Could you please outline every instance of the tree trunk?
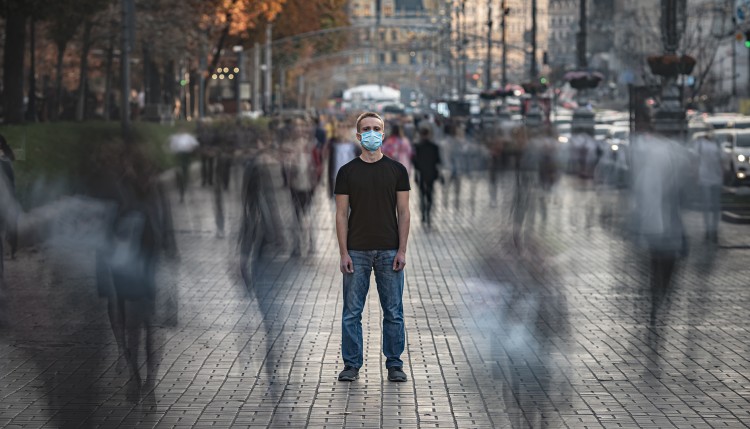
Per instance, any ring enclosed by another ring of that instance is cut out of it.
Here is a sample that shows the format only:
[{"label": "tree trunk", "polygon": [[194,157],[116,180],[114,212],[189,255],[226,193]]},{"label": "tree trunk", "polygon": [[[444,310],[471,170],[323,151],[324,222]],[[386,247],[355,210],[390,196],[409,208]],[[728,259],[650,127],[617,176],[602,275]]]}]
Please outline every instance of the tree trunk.
[{"label": "tree trunk", "polygon": [[163,76],[163,83],[162,83],[164,94],[164,103],[169,106],[173,109],[175,105],[175,63],[173,60],[169,60],[166,65]]},{"label": "tree trunk", "polygon": [[153,60],[150,49],[147,44],[144,44],[143,55],[143,73],[145,99],[147,105],[162,104],[162,93],[161,78],[158,66]]},{"label": "tree trunk", "polygon": [[103,116],[105,121],[111,120],[111,105],[113,73],[114,45],[114,33],[111,33],[108,42],[105,72],[105,83],[104,106]]},{"label": "tree trunk", "polygon": [[[206,70],[202,72],[209,77],[217,67],[220,60],[223,47],[226,40],[229,34],[233,18],[232,12],[227,12],[225,16],[225,24],[216,45],[213,56]],[[203,88],[203,99],[206,104],[208,104],[208,83],[207,81]],[[231,11],[238,0],[232,0],[231,6],[227,9]]]},{"label": "tree trunk", "polygon": [[201,70],[196,70],[192,69],[189,73],[189,81],[187,87],[187,91],[190,95],[189,100],[189,104],[186,99],[186,117],[191,116],[195,118],[199,118],[199,108],[198,104],[199,100],[199,97],[196,90],[197,86],[196,84],[200,78],[200,73],[204,72]]},{"label": "tree trunk", "polygon": [[15,124],[22,123],[24,118],[24,95],[23,91],[24,83],[24,64],[26,25],[26,17],[20,5],[11,2],[6,6],[5,41],[3,61],[3,84],[4,92],[3,103],[5,124]]},{"label": "tree trunk", "polygon": [[53,120],[58,120],[59,118],[62,100],[62,95],[63,91],[62,84],[63,63],[65,50],[66,50],[67,42],[66,43],[58,44],[57,49],[56,79],[55,85],[55,99],[53,105]]},{"label": "tree trunk", "polygon": [[79,73],[79,77],[78,100],[76,114],[76,121],[82,121],[85,119],[87,87],[88,61],[88,56],[91,45],[91,35],[92,23],[90,19],[87,19],[84,24],[84,28]]},{"label": "tree trunk", "polygon": [[37,122],[38,118],[36,100],[36,74],[35,51],[35,30],[36,20],[33,14],[30,20],[30,44],[29,48],[30,54],[30,63],[29,80],[28,99],[27,120],[33,122]]}]

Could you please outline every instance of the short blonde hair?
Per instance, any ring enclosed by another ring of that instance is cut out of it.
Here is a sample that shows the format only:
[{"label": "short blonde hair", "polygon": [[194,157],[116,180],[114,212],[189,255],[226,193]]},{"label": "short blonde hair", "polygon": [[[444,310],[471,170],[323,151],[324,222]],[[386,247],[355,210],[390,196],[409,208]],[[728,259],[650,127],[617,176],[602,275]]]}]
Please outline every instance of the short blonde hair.
[{"label": "short blonde hair", "polygon": [[372,112],[365,112],[360,115],[359,116],[356,121],[356,130],[358,134],[360,131],[360,124],[363,119],[370,117],[376,118],[380,121],[384,128],[384,122],[382,118],[378,113]]}]

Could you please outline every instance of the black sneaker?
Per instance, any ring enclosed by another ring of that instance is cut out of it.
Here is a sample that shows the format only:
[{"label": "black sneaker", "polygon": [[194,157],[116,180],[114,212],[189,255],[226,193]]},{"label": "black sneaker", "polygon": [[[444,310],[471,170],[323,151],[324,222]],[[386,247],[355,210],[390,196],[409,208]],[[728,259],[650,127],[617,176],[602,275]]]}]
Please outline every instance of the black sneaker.
[{"label": "black sneaker", "polygon": [[338,380],[341,381],[353,381],[359,378],[359,369],[351,366],[345,366],[344,370],[339,373]]},{"label": "black sneaker", "polygon": [[389,381],[398,382],[403,382],[407,381],[407,377],[405,373],[403,372],[402,367],[390,367],[392,368],[388,368],[388,379]]}]

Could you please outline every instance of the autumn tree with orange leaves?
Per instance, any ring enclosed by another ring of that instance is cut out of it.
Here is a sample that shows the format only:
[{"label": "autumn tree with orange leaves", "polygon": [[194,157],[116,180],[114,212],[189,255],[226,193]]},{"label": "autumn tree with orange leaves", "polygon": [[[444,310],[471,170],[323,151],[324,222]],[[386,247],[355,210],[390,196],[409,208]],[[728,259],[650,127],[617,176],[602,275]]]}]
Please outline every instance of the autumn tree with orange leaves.
[{"label": "autumn tree with orange leaves", "polygon": [[[286,67],[290,74],[304,72],[311,59],[342,48],[346,42],[345,31],[314,35],[321,30],[348,26],[346,0],[135,0],[135,39],[131,55],[136,65],[131,76],[133,88],[144,90],[148,103],[173,103],[180,93],[179,82],[183,73],[189,73],[186,92],[195,95],[197,78],[216,68],[232,45],[250,46],[265,42],[265,27],[273,22],[274,64]],[[22,31],[30,19],[29,5],[38,3],[44,14],[37,18],[38,34],[36,45],[37,75],[52,82],[52,97],[46,97],[43,110],[50,113],[40,116],[42,120],[55,120],[62,111],[68,112],[58,119],[72,119],[70,104],[77,101],[79,108],[72,110],[78,119],[89,119],[99,111],[106,120],[117,114],[118,98],[130,96],[118,92],[113,82],[118,81],[117,52],[121,37],[120,0],[85,0],[98,7],[62,7],[71,3],[83,4],[70,0],[0,0],[0,19],[4,19],[6,83],[5,104],[8,122],[21,122],[24,107],[22,90],[26,85],[23,55],[25,42]],[[56,100],[73,100],[63,107]],[[97,104],[85,108],[81,100]],[[92,23],[90,32],[86,31],[86,22]],[[188,106],[186,112],[195,110],[195,106]],[[25,8],[11,8],[16,3]],[[295,69],[294,63],[304,65]]]}]

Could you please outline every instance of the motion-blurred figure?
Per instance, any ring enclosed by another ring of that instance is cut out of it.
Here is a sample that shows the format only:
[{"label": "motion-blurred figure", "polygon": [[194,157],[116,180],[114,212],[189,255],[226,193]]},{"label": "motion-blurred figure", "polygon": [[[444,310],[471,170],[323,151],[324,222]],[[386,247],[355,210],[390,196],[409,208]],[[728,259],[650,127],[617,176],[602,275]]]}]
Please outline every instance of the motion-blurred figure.
[{"label": "motion-blurred figure", "polygon": [[213,183],[214,169],[214,156],[215,154],[212,148],[217,138],[217,130],[216,130],[208,124],[203,124],[199,129],[199,133],[198,137],[200,144],[198,151],[201,161],[201,186],[212,185]]},{"label": "motion-blurred figure", "polygon": [[684,179],[682,174],[688,166],[686,152],[683,146],[673,139],[648,133],[636,137],[633,148],[633,181],[632,186],[633,208],[633,229],[639,244],[648,254],[650,275],[649,280],[652,302],[650,320],[652,326],[656,324],[657,313],[661,311],[668,313],[668,294],[677,260],[685,255],[687,246],[681,212],[682,205],[681,198]]},{"label": "motion-blurred figure", "polygon": [[258,273],[258,263],[265,249],[272,244],[278,244],[281,240],[282,233],[278,224],[280,220],[277,201],[275,193],[283,190],[283,184],[277,184],[281,179],[281,166],[278,160],[269,135],[262,135],[258,140],[258,150],[245,164],[242,181],[242,216],[239,240],[240,256],[240,272],[247,288],[250,288]]},{"label": "motion-blurred figure", "polygon": [[[15,176],[13,166],[15,159],[15,155],[4,136],[0,135],[0,172],[6,180],[11,192],[15,197]],[[4,260],[3,238],[6,238],[10,246],[10,255],[12,260],[15,256],[17,246],[16,219],[7,219],[4,223],[0,218],[0,283],[4,272],[3,258]]]},{"label": "motion-blurred figure", "polygon": [[577,173],[580,178],[592,178],[597,158],[597,141],[587,132],[575,133],[571,138],[571,155],[569,159],[572,165],[571,170]]},{"label": "motion-blurred figure", "polygon": [[412,173],[412,160],[413,152],[410,141],[405,137],[399,124],[392,123],[390,133],[383,143],[382,148],[383,154],[394,160],[399,162],[406,167],[411,177]]},{"label": "motion-blurred figure", "polygon": [[[158,361],[154,344],[154,329],[152,322],[157,286],[155,276],[158,261],[161,251],[172,257],[176,256],[176,246],[173,231],[171,211],[163,187],[158,181],[158,170],[138,149],[117,145],[106,145],[101,150],[97,164],[100,169],[97,183],[100,187],[94,193],[104,200],[115,204],[116,208],[108,240],[97,254],[97,284],[100,296],[108,298],[108,310],[111,326],[117,343],[131,376],[128,392],[129,399],[136,402],[145,394],[152,399]],[[145,343],[146,373],[144,381],[141,375],[138,359],[142,335]]]},{"label": "motion-blurred figure", "polygon": [[533,213],[533,205],[537,197],[537,190],[540,180],[540,171],[539,171],[542,149],[545,137],[538,129],[524,130],[523,138],[516,140],[517,159],[515,173],[515,184],[513,192],[513,200],[511,208],[513,223],[513,236],[515,245],[520,247],[523,227],[528,215]]},{"label": "motion-blurred figure", "polygon": [[329,172],[328,176],[329,194],[333,199],[335,180],[340,168],[347,163],[361,154],[361,149],[359,149],[359,145],[354,143],[354,138],[352,130],[344,126],[340,126],[334,133],[331,138],[329,156]]},{"label": "motion-blurred figure", "polygon": [[169,145],[170,151],[177,157],[178,167],[176,175],[180,197],[180,202],[184,202],[184,197],[189,180],[189,170],[193,152],[198,148],[199,144],[198,140],[191,134],[185,132],[172,135],[169,138]]},{"label": "motion-blurred figure", "polygon": [[313,235],[308,214],[314,191],[317,184],[317,177],[313,153],[316,143],[310,140],[305,130],[298,125],[289,143],[289,151],[284,158],[284,171],[288,187],[291,193],[291,199],[295,210],[297,229],[293,234],[292,255],[301,255],[304,242],[308,242],[310,252],[314,251]]},{"label": "motion-blurred figure", "polygon": [[557,151],[557,137],[552,126],[547,126],[543,134],[538,137],[539,162],[538,166],[539,172],[539,179],[542,189],[549,191],[559,178]]},{"label": "motion-blurred figure", "polygon": [[720,147],[712,132],[696,140],[694,149],[698,159],[698,176],[697,178],[700,189],[706,240],[714,242],[718,242],[718,231],[721,212],[721,193],[723,178],[722,156]]},{"label": "motion-blurred figure", "polygon": [[416,172],[415,178],[420,190],[420,199],[421,221],[431,228],[431,216],[433,201],[434,182],[440,178],[440,172],[438,166],[442,164],[439,147],[432,140],[432,128],[430,124],[422,124],[419,128],[420,141],[415,147],[414,164]]},{"label": "motion-blurred figure", "polygon": [[[4,260],[5,256],[3,247],[3,235],[7,236],[11,249],[11,258],[14,258],[16,250],[15,215],[7,216],[3,216],[0,212],[0,326],[4,325],[8,322],[4,319],[7,317],[4,278]],[[0,184],[6,193],[8,199],[15,198],[15,177],[12,163],[15,159],[14,153],[8,144],[4,136],[0,135]],[[9,203],[0,199],[0,205],[7,205]]]},{"label": "motion-blurred figure", "polygon": [[442,142],[442,149],[446,166],[449,172],[449,176],[444,191],[444,206],[448,207],[451,188],[454,190],[454,206],[457,211],[460,207],[461,184],[462,178],[468,171],[468,157],[469,155],[466,140],[457,136],[457,126],[453,123],[447,123],[444,130],[445,136]]}]

